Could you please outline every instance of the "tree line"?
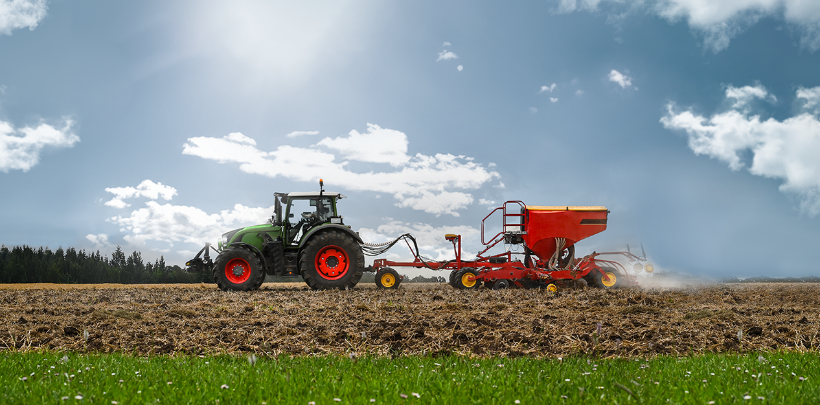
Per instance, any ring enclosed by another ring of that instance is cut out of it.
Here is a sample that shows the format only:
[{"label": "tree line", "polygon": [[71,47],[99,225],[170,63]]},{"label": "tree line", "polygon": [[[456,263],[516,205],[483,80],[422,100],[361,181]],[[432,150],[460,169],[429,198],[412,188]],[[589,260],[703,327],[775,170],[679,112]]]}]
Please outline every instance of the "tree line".
[{"label": "tree line", "polygon": [[35,248],[24,245],[10,248],[0,244],[0,283],[117,283],[132,284],[212,282],[210,274],[189,273],[176,265],[167,265],[163,256],[153,262],[143,260],[141,252],[135,251],[128,256],[118,245],[110,257],[101,255],[99,251],[89,252],[72,248],[52,250],[46,247]]}]

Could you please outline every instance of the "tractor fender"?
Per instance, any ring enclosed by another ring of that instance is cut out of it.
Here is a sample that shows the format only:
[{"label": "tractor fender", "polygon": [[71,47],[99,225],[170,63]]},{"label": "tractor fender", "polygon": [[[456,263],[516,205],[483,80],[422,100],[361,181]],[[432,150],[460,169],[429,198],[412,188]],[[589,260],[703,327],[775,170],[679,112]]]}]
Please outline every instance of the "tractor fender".
[{"label": "tractor fender", "polygon": [[349,228],[345,226],[333,224],[328,224],[311,229],[305,237],[303,237],[299,247],[300,251],[305,244],[314,234],[330,229],[337,229],[345,232],[351,236],[359,243],[363,243],[363,241],[357,233],[353,231]]},{"label": "tractor fender", "polygon": [[222,249],[224,250],[228,248],[235,247],[242,247],[248,249],[255,254],[260,261],[263,267],[263,271],[268,268],[268,264],[266,259],[260,250],[255,246],[247,243],[241,242],[235,242]]}]

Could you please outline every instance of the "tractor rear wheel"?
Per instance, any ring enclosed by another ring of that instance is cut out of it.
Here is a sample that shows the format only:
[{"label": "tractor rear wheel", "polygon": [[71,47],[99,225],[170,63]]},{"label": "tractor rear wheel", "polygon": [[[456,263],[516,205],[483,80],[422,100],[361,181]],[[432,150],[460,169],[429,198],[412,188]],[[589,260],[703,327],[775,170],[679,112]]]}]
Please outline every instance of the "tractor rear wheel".
[{"label": "tractor rear wheel", "polygon": [[611,267],[601,267],[601,270],[606,273],[607,277],[610,280],[605,280],[602,274],[596,271],[594,274],[595,286],[599,288],[610,289],[619,287],[621,283],[621,274],[615,269]]},{"label": "tractor rear wheel", "polygon": [[397,271],[391,268],[381,268],[376,274],[375,281],[376,287],[382,289],[397,289],[399,286],[402,280],[401,276],[399,275]]},{"label": "tractor rear wheel", "polygon": [[265,276],[258,258],[253,252],[243,248],[233,248],[224,251],[218,256],[214,264],[213,273],[214,280],[221,290],[228,291],[247,291],[257,289],[261,284]]},{"label": "tractor rear wheel", "polygon": [[364,268],[364,256],[361,247],[357,241],[348,234],[333,230],[329,230],[314,235],[305,245],[300,255],[299,264],[300,272],[307,285],[316,290],[353,288],[362,277]]},{"label": "tractor rear wheel", "polygon": [[474,278],[478,275],[475,269],[471,268],[464,268],[456,273],[454,282],[458,289],[475,289],[481,286],[481,281]]}]

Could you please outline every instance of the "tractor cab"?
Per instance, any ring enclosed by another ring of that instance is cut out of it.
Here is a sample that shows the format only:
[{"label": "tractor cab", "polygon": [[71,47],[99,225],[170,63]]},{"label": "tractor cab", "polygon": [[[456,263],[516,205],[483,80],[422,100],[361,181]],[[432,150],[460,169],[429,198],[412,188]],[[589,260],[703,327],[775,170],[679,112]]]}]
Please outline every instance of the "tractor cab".
[{"label": "tractor cab", "polygon": [[[314,227],[326,224],[342,224],[342,218],[337,215],[336,204],[337,199],[345,198],[342,194],[335,192],[308,192],[276,193],[275,213],[273,220],[274,224],[282,226],[283,238],[287,245],[299,245],[303,237]],[[281,212],[284,204],[284,218]]]}]

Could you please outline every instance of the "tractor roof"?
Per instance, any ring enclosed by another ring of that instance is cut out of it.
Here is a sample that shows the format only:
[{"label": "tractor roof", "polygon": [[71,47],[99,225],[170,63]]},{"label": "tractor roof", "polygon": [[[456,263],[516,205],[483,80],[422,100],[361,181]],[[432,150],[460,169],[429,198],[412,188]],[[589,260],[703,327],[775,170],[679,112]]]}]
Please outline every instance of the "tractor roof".
[{"label": "tractor roof", "polygon": [[[313,191],[311,192],[292,192],[288,194],[288,198],[312,197],[319,197],[321,193]],[[340,193],[336,192],[323,192],[321,196],[334,197],[339,199],[346,198],[345,196]]]}]

